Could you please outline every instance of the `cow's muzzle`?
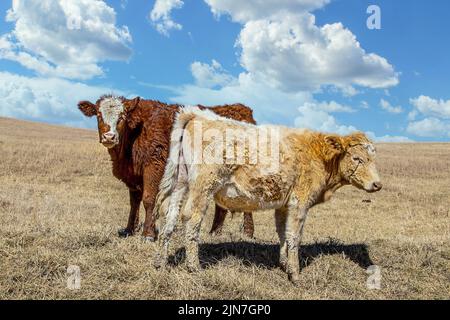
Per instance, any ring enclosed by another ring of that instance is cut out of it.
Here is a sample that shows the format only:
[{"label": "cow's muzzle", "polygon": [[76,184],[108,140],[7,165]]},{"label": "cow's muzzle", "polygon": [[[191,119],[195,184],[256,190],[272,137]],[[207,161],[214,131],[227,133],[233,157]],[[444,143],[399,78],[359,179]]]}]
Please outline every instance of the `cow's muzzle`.
[{"label": "cow's muzzle", "polygon": [[380,191],[383,187],[382,183],[378,181],[372,183],[366,188],[365,188],[367,192],[368,192],[372,193]]},{"label": "cow's muzzle", "polygon": [[118,136],[114,133],[110,132],[106,132],[108,133],[103,134],[101,138],[101,142],[104,146],[108,148],[112,148],[118,144]]}]

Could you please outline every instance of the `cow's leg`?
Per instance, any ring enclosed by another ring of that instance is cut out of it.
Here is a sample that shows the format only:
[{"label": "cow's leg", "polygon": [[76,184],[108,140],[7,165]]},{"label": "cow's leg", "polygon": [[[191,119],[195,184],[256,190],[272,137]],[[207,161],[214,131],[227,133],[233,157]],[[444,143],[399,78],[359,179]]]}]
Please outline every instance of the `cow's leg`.
[{"label": "cow's leg", "polygon": [[243,224],[244,234],[250,238],[253,238],[254,234],[254,224],[253,217],[251,212],[244,212],[244,219]]},{"label": "cow's leg", "polygon": [[287,214],[287,210],[283,208],[284,209],[279,209],[275,211],[276,230],[279,237],[280,243],[280,250],[279,263],[280,267],[283,271],[287,271],[288,254],[286,238],[286,226]]},{"label": "cow's leg", "polygon": [[154,242],[157,237],[157,233],[155,225],[156,221],[156,218],[153,213],[156,197],[158,193],[159,189],[159,185],[164,173],[164,166],[159,166],[156,164],[151,164],[144,169],[143,186],[144,184],[143,197],[143,203],[145,208],[146,214],[143,229],[142,235],[145,241]]},{"label": "cow's leg", "polygon": [[139,220],[139,210],[140,204],[142,200],[142,191],[138,190],[129,189],[130,206],[130,210],[127,227],[119,230],[118,232],[119,236],[125,238],[134,235],[138,226]]},{"label": "cow's leg", "polygon": [[285,231],[287,246],[288,254],[287,271],[289,278],[295,285],[299,285],[299,249],[300,239],[305,221],[306,220],[307,210],[305,209],[297,210],[299,209],[290,208],[288,211],[286,227],[286,231]]},{"label": "cow's leg", "polygon": [[167,214],[165,224],[163,228],[159,237],[159,252],[156,256],[154,266],[158,268],[166,264],[168,260],[168,251],[171,237],[174,231],[177,224],[180,211],[182,205],[184,201],[187,190],[187,187],[184,185],[178,185],[174,190],[171,196]]},{"label": "cow's leg", "polygon": [[227,210],[222,208],[216,204],[215,207],[215,214],[210,234],[219,235],[221,234],[223,225],[227,214]]},{"label": "cow's leg", "polygon": [[216,178],[210,176],[210,183],[206,182],[201,182],[194,186],[190,186],[189,195],[187,199],[183,214],[183,219],[185,226],[186,257],[187,266],[189,270],[194,271],[200,269],[199,252],[199,236],[201,228],[201,224],[208,208],[208,205],[213,198],[213,194],[216,187],[220,182],[218,177]]},{"label": "cow's leg", "polygon": [[[221,234],[224,222],[225,219],[227,214],[227,210],[223,209],[216,205],[215,210],[215,214],[212,227],[210,233],[210,234],[219,235]],[[244,234],[250,238],[253,238],[254,234],[254,224],[253,220],[252,213],[246,212],[244,212],[243,227]]]},{"label": "cow's leg", "polygon": [[[199,252],[199,234],[201,229],[201,225],[204,215],[207,210],[208,203],[203,199],[198,199],[198,197],[192,198],[190,196],[186,205],[186,210],[192,210],[189,216],[185,215],[185,229],[186,251],[186,258],[187,266],[190,271],[196,271],[200,269]],[[193,200],[197,198],[199,201]]]}]

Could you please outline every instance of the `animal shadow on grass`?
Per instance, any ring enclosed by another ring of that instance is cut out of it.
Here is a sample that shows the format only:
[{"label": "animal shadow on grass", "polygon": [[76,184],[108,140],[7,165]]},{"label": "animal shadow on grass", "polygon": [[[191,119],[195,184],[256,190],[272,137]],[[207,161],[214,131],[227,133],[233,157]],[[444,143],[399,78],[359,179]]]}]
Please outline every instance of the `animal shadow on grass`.
[{"label": "animal shadow on grass", "polygon": [[[256,265],[264,268],[271,269],[278,268],[279,254],[279,244],[262,244],[240,241],[242,242],[230,242],[214,244],[205,243],[200,245],[199,250],[200,259],[202,268],[207,268],[214,265],[230,256],[235,257],[243,261],[244,265]],[[343,244],[334,239],[329,239],[328,241],[300,246],[299,252],[301,269],[307,267],[317,258],[324,255],[334,255],[339,254],[348,258],[362,268],[366,269],[373,264],[368,252],[367,244]],[[184,262],[186,255],[185,248],[179,248],[175,254],[169,257],[169,265],[174,267]]]}]

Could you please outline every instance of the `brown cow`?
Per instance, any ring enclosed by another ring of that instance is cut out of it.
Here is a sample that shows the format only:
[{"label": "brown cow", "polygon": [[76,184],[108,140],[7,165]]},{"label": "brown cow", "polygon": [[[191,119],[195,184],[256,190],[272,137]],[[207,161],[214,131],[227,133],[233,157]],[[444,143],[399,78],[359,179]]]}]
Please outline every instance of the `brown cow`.
[{"label": "brown cow", "polygon": [[[112,162],[112,168],[114,176],[125,183],[129,189],[130,203],[131,207],[127,227],[119,231],[119,236],[124,237],[132,235],[136,232],[139,222],[139,208],[142,200],[146,213],[142,236],[149,241],[154,241],[157,236],[153,211],[155,200],[169,153],[170,137],[176,114],[183,107],[179,105],[169,105],[156,101],[137,98],[131,100],[106,94],[94,104],[88,101],[79,102],[78,107],[85,116],[90,117],[97,116],[99,140],[108,149]],[[219,115],[248,123],[255,123],[251,109],[240,104],[220,106],[209,108]],[[211,233],[220,231],[227,212],[216,205],[216,213]],[[253,238],[253,221],[251,213],[244,213],[244,233]],[[207,107],[199,106],[204,109]]]},{"label": "brown cow", "polygon": [[[223,208],[239,211],[275,210],[276,227],[280,240],[280,264],[295,284],[299,282],[299,242],[308,211],[312,207],[329,199],[340,188],[349,184],[368,192],[376,192],[383,188],[374,162],[376,153],[374,145],[363,133],[357,133],[346,136],[330,135],[304,130],[273,126],[255,126],[221,118],[210,112],[202,111],[197,108],[187,108],[180,112],[174,127],[170,152],[170,156],[157,199],[155,210],[160,210],[162,201],[170,198],[170,204],[166,208],[166,222],[160,237],[160,255],[155,263],[157,267],[166,262],[169,242],[182,207],[183,221],[185,223],[186,259],[189,269],[199,269],[198,246],[199,232],[208,203],[213,200]],[[215,136],[216,140],[205,145],[189,138],[200,134]],[[242,162],[233,161],[233,154],[227,150],[241,150],[240,154],[244,157]],[[238,133],[238,137],[247,136],[253,138],[243,140],[229,139],[231,132]],[[196,155],[204,155],[206,149],[215,151],[213,156],[200,158]],[[266,147],[272,151],[267,158]],[[266,136],[270,133],[270,143]],[[240,141],[251,141],[244,144]]]}]

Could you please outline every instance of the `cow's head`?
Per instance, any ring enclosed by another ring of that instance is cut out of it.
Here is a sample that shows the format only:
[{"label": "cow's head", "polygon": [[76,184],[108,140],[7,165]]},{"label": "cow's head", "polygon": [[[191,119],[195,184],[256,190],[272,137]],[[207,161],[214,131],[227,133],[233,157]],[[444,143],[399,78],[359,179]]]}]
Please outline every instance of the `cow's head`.
[{"label": "cow's head", "polygon": [[114,147],[120,143],[120,139],[123,134],[126,124],[127,116],[138,104],[141,98],[136,98],[132,100],[128,100],[122,97],[106,96],[101,98],[94,104],[88,101],[82,101],[78,103],[78,107],[83,114],[88,117],[96,116],[98,124],[99,142],[109,149]]},{"label": "cow's head", "polygon": [[382,190],[382,184],[377,169],[375,165],[376,149],[372,142],[362,133],[357,133],[344,137],[332,135],[326,137],[326,141],[334,153],[338,155],[337,159],[339,159],[338,166],[339,173],[344,181],[346,183],[351,184],[360,189],[362,189],[368,192],[376,192]]}]

